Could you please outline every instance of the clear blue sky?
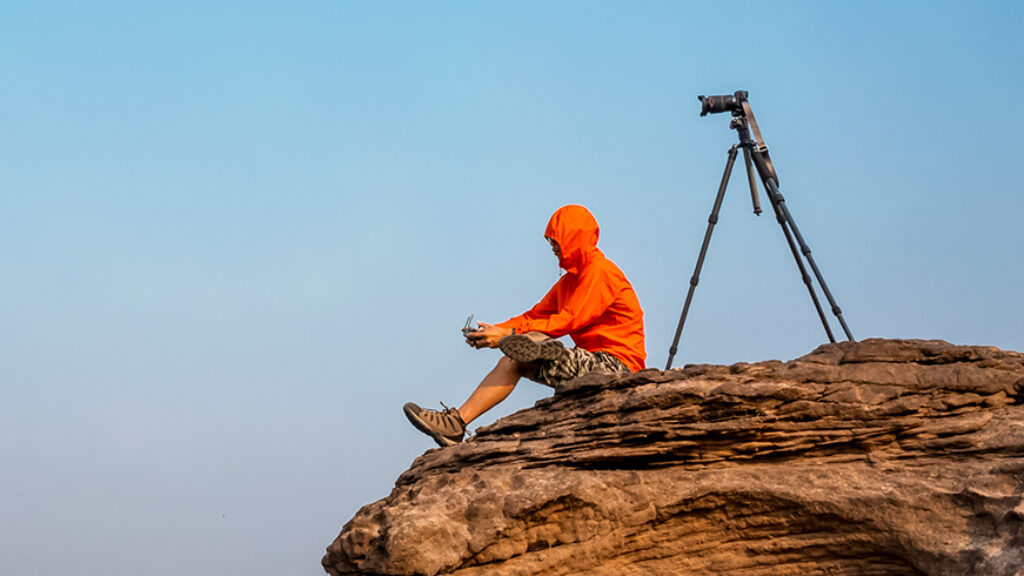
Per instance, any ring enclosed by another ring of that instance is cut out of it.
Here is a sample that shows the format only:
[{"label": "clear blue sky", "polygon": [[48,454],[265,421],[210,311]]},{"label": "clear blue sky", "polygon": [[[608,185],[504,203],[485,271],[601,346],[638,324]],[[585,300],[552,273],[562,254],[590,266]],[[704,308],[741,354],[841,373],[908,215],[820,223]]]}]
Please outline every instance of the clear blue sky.
[{"label": "clear blue sky", "polygon": [[[733,133],[724,115],[700,118],[696,95],[748,90],[791,208],[856,336],[930,338],[1024,350],[1021,252],[1024,240],[1020,150],[1024,11],[1020,2],[70,2],[0,2],[0,519],[0,574],[30,576],[70,571],[83,575],[320,575],[319,556],[358,507],[386,495],[398,474],[433,443],[410,427],[399,410],[404,402],[459,404],[498,356],[465,348],[457,332],[467,315],[498,322],[531,306],[558,277],[542,233],[551,211],[565,203],[586,203],[602,225],[601,247],[631,277],[646,311],[650,364],[663,366]],[[773,217],[754,218],[740,172],[729,190],[676,364],[793,359],[826,340]],[[532,403],[548,391],[526,382],[480,425]]]}]

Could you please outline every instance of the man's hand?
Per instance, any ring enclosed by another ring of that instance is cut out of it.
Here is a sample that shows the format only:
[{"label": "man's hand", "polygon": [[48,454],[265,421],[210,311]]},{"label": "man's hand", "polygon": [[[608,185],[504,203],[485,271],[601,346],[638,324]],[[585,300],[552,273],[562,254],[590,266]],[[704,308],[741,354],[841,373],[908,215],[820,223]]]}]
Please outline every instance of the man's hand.
[{"label": "man's hand", "polygon": [[478,322],[480,329],[466,334],[466,340],[467,344],[477,349],[486,348],[496,348],[500,340],[505,337],[512,334],[512,330],[508,328],[504,328],[482,322]]}]

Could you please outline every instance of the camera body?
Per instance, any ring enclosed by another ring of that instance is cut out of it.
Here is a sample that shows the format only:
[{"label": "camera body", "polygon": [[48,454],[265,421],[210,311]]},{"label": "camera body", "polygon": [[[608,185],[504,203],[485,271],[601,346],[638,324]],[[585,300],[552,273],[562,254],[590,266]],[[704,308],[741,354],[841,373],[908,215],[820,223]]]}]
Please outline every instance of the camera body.
[{"label": "camera body", "polygon": [[732,95],[698,96],[698,100],[702,103],[701,117],[711,114],[725,112],[731,112],[735,115],[742,114],[742,105],[748,98],[748,92],[743,90],[738,90]]}]

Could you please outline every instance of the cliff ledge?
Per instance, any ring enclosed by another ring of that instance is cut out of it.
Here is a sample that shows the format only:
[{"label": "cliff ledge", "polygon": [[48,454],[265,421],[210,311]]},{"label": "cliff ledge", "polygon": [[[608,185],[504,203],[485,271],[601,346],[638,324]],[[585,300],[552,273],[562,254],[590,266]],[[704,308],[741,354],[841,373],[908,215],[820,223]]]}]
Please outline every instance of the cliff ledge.
[{"label": "cliff ledge", "polygon": [[706,574],[756,576],[781,575],[1024,575],[1024,355],[994,348],[957,346],[942,341],[871,340],[826,345],[794,361],[689,366],[664,372],[652,368],[621,379],[596,374],[575,380],[535,405],[480,429],[473,439],[453,447],[426,451],[398,480],[390,496],[362,508],[330,546],[322,564],[330,575],[555,575]]}]

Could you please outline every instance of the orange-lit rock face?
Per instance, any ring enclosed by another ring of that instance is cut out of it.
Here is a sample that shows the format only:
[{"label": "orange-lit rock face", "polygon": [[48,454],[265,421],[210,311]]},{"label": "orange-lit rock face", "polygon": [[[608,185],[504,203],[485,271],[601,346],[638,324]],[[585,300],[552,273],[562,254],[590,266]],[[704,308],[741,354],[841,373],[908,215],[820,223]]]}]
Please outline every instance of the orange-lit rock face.
[{"label": "orange-lit rock face", "polygon": [[469,442],[425,453],[400,477],[391,495],[362,509],[329,548],[322,564],[330,574],[434,575],[679,574],[756,575],[865,574],[880,575],[949,574],[1017,575],[1024,563],[1024,355],[990,348],[956,346],[940,341],[870,340],[827,345],[795,361],[719,366],[702,365],[664,372],[651,369],[620,380],[594,374],[569,383],[552,397],[482,429]]}]

